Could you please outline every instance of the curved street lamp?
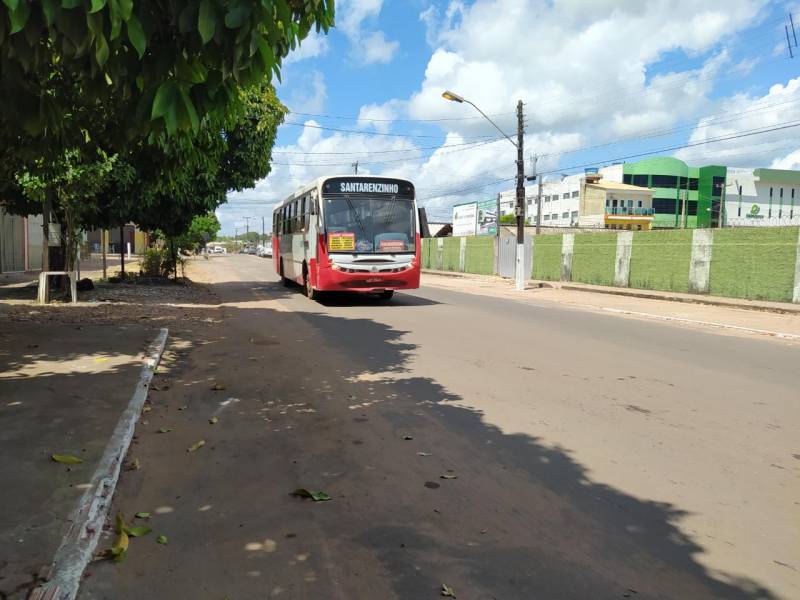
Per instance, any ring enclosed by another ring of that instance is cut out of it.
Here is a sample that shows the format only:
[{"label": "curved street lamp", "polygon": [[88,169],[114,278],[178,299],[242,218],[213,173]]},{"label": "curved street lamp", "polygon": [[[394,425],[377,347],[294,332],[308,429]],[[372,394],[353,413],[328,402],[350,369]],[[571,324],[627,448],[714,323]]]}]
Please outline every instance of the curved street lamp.
[{"label": "curved street lamp", "polygon": [[[517,150],[516,200],[517,236],[516,263],[516,290],[522,292],[525,288],[524,257],[524,239],[525,203],[523,149],[523,134],[522,101],[518,101],[517,107],[518,127],[517,143],[510,137],[487,115],[475,104],[462,96],[446,89],[441,95],[445,100],[469,104],[489,122],[510,142],[514,145]],[[500,215],[498,210],[497,221],[498,235],[500,230]]]}]

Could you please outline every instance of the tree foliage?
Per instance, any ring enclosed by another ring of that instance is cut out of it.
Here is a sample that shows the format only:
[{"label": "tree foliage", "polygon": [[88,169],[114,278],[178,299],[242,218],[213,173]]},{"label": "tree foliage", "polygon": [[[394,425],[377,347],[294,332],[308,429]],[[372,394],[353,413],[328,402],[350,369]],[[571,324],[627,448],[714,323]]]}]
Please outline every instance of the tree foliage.
[{"label": "tree foliage", "polygon": [[[281,61],[313,28],[326,31],[333,24],[334,0],[113,0],[1,0],[0,17],[0,110],[5,116],[3,125],[16,133],[33,136],[57,133],[77,123],[62,118],[80,108],[112,104],[118,115],[121,128],[128,136],[154,132],[198,131],[205,116],[218,117],[243,110],[238,90],[280,76]],[[54,92],[54,84],[68,80],[77,93],[66,95]]]}]

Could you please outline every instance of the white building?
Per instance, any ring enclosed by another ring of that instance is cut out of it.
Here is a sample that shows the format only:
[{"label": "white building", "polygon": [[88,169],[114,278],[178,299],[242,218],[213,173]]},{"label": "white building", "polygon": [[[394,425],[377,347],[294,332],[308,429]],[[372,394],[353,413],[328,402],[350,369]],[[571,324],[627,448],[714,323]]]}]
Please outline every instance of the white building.
[{"label": "white building", "polygon": [[[585,172],[571,175],[564,175],[553,180],[545,180],[542,186],[542,210],[541,225],[552,227],[579,227],[581,184],[585,177]],[[537,212],[536,199],[538,192],[538,183],[533,183],[526,186],[526,223],[535,225]],[[617,164],[598,169],[603,181],[619,183],[623,182],[623,164]],[[514,189],[501,193],[501,215],[514,214],[514,208],[516,201],[516,193]]]},{"label": "white building", "polygon": [[796,171],[760,168],[732,168],[727,168],[725,196],[725,226],[777,226],[800,225],[800,171]]}]

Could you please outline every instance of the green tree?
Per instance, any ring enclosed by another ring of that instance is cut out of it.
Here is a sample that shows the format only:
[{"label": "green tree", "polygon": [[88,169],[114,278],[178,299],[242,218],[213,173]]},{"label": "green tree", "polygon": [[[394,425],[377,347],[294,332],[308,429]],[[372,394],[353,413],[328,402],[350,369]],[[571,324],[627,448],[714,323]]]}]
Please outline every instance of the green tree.
[{"label": "green tree", "polygon": [[199,247],[204,248],[208,242],[214,241],[221,227],[221,225],[215,214],[213,212],[203,215],[198,215],[193,218],[187,231],[176,239],[175,242],[178,246],[187,250],[192,250]]},{"label": "green tree", "polygon": [[[3,0],[0,4],[0,109],[7,135],[33,136],[74,135],[75,120],[62,118],[78,109],[113,106],[125,136],[163,131],[198,131],[205,116],[220,117],[244,110],[239,90],[280,76],[281,61],[314,29],[327,31],[334,21],[334,0],[118,0]],[[74,94],[57,93],[65,80],[76,90]]]}]

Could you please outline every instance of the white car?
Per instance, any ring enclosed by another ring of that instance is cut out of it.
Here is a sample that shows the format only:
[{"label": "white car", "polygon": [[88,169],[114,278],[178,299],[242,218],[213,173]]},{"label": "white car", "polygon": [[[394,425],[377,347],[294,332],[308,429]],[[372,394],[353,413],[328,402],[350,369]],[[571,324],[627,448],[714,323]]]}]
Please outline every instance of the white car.
[{"label": "white car", "polygon": [[222,254],[226,253],[226,249],[225,248],[220,246],[216,246],[210,251],[215,254]]}]

